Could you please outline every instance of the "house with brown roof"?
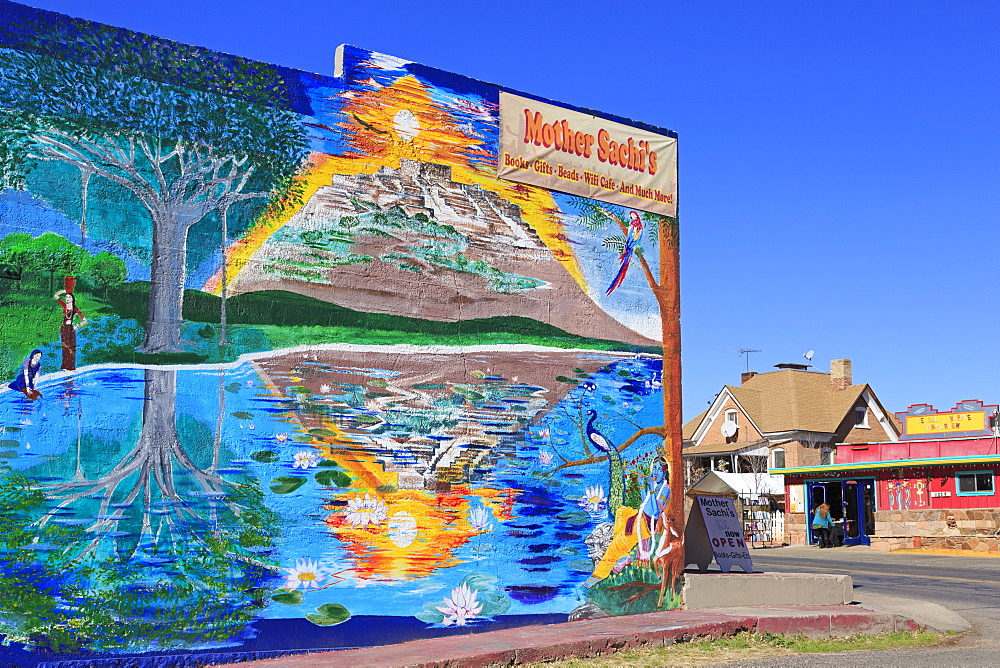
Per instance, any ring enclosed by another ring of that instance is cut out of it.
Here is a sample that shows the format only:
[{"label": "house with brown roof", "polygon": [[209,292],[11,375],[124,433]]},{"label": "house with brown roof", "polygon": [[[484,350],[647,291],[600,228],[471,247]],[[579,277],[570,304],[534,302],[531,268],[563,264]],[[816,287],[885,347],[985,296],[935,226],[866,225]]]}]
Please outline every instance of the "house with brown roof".
[{"label": "house with brown roof", "polygon": [[739,386],[724,386],[707,410],[685,424],[683,453],[689,485],[710,470],[744,473],[762,473],[770,469],[835,464],[836,444],[898,441],[900,430],[892,414],[885,410],[868,383],[852,384],[852,361],[845,359],[831,360],[830,374],[810,370],[810,365],[792,364],[775,364],[778,370],[770,373],[744,372]]}]

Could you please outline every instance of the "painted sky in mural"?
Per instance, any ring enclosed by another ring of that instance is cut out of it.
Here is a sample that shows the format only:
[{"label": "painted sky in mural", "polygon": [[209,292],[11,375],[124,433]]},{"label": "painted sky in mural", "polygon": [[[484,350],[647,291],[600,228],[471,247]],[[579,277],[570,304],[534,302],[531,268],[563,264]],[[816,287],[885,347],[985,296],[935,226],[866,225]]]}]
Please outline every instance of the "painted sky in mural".
[{"label": "painted sky in mural", "polygon": [[659,313],[664,239],[676,240],[676,219],[497,179],[499,88],[351,46],[338,50],[338,78],[308,74],[2,3],[0,41],[0,233],[0,363],[9,382],[0,393],[0,588],[12,602],[0,626],[32,655],[250,648],[282,624],[303,623],[314,629],[311,649],[434,635],[454,627],[551,623],[592,606],[614,615],[674,607],[681,519],[670,503],[671,462],[662,455],[665,384]]}]

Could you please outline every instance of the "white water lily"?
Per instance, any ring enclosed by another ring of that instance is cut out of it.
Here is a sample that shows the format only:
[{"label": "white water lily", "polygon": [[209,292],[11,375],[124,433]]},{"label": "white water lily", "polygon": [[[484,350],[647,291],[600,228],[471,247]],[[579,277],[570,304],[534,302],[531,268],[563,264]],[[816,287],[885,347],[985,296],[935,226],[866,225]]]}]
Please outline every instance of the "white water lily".
[{"label": "white water lily", "polygon": [[301,585],[303,589],[315,588],[319,588],[321,582],[326,578],[327,574],[324,569],[320,567],[316,561],[309,559],[299,559],[294,568],[283,568],[288,573],[285,589],[296,589]]},{"label": "white water lily", "polygon": [[468,519],[470,524],[477,530],[485,532],[492,531],[493,525],[491,521],[491,515],[484,506],[477,506],[470,511]]},{"label": "white water lily", "polygon": [[594,485],[586,487],[584,496],[580,500],[578,504],[590,513],[597,513],[601,511],[606,501],[603,487],[599,485]]},{"label": "white water lily", "polygon": [[276,434],[275,435],[275,439],[281,442],[287,441],[289,437],[289,433],[278,433]]},{"label": "white water lily", "polygon": [[300,450],[294,454],[294,459],[293,468],[307,469],[317,467],[321,460],[319,454],[313,450]]},{"label": "white water lily", "polygon": [[547,466],[553,462],[554,456],[552,452],[546,451],[539,451],[538,456],[539,461],[543,466]]},{"label": "white water lily", "polygon": [[367,492],[363,497],[357,496],[348,500],[346,520],[355,528],[364,528],[370,525],[378,526],[388,518],[387,507],[377,496],[370,496]]},{"label": "white water lily", "polygon": [[328,384],[322,384],[320,387],[320,392],[323,394],[328,394],[332,391],[332,386]]},{"label": "white water lily", "polygon": [[451,597],[444,597],[444,605],[435,608],[444,615],[443,625],[448,626],[452,625],[463,626],[470,620],[476,618],[482,610],[482,604],[477,601],[477,591],[470,588],[463,582],[459,587],[452,590]]}]

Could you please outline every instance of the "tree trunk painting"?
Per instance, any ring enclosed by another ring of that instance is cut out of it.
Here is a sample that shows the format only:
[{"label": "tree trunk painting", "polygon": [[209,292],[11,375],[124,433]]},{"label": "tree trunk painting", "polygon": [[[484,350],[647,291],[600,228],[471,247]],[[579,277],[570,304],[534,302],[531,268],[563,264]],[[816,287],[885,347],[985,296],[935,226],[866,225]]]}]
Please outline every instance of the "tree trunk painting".
[{"label": "tree trunk painting", "polygon": [[[677,219],[649,214],[642,216],[634,211],[632,221],[628,221],[621,210],[590,200],[577,200],[584,213],[580,221],[594,231],[602,229],[609,223],[623,234],[605,239],[604,246],[617,250],[625,257],[631,228],[646,229],[648,238],[659,250],[658,274],[654,272],[640,246],[629,256],[637,262],[645,282],[655,299],[661,318],[663,422],[661,426],[640,428],[616,448],[621,453],[643,436],[655,435],[663,439],[662,455],[668,464],[669,497],[665,506],[649,528],[650,540],[655,547],[650,555],[650,566],[660,580],[654,585],[638,581],[615,586],[614,590],[633,594],[628,601],[634,602],[652,588],[659,589],[657,608],[662,605],[667,591],[677,594],[685,564],[683,544],[684,528],[684,477],[682,459],[682,414],[680,344],[679,236]],[[561,466],[570,466],[595,460],[589,458],[578,462],[569,462]],[[620,271],[609,295],[624,276]],[[620,517],[615,526],[623,525]]]},{"label": "tree trunk painting", "polygon": [[[18,522],[18,509],[33,507],[34,522],[15,528],[15,542],[31,535],[47,548],[36,561],[33,572],[47,584],[35,597],[7,598],[7,610],[26,625],[67,647],[81,646],[94,650],[130,649],[224,639],[241,633],[260,610],[277,566],[263,560],[258,551],[268,551],[279,529],[275,515],[263,506],[260,489],[253,482],[226,480],[218,470],[220,441],[203,435],[194,438],[179,428],[184,422],[177,413],[177,370],[146,369],[140,431],[135,445],[106,471],[89,480],[85,473],[101,463],[96,443],[84,447],[93,460],[82,463],[79,434],[76,448],[67,449],[67,456],[76,455],[76,473],[70,481],[40,484],[7,473],[0,476],[0,501],[9,522]],[[30,587],[22,574],[0,571],[0,589]],[[194,459],[206,461],[202,469]],[[108,633],[108,623],[117,625]]]}]

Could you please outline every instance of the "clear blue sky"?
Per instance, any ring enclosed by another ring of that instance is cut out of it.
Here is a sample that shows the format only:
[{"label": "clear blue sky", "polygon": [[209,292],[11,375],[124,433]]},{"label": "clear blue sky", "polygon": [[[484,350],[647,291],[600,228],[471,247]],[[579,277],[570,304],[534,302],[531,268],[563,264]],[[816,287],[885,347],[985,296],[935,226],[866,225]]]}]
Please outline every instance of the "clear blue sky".
[{"label": "clear blue sky", "polygon": [[813,348],[818,369],[827,371],[830,358],[852,358],[855,382],[869,382],[890,412],[924,401],[944,410],[965,398],[1000,401],[1000,348],[996,346],[1000,231],[1000,1],[684,2],[574,1],[430,2],[303,0],[164,0],[34,0],[31,5],[304,70],[331,74],[334,48],[344,42],[571,103],[677,130],[680,137],[685,420],[700,412],[724,383],[737,384],[745,361],[734,352],[741,347],[763,350],[751,357],[751,369],[764,372]]}]

